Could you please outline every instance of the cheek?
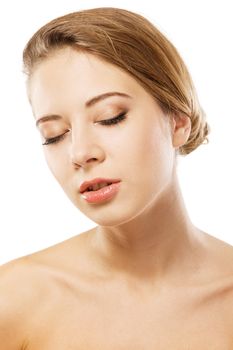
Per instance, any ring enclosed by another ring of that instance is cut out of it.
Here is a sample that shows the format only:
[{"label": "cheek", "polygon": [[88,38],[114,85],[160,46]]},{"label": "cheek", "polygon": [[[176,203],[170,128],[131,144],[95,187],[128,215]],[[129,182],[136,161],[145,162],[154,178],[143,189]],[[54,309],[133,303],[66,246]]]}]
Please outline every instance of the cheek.
[{"label": "cheek", "polygon": [[151,128],[145,126],[138,129],[132,137],[128,139],[127,152],[125,149],[125,153],[129,160],[129,171],[135,173],[140,174],[140,180],[148,184],[155,180],[160,187],[165,182],[169,180],[172,173],[173,163],[173,153],[169,138],[168,136],[161,132],[160,128],[156,127],[157,126]]},{"label": "cheek", "polygon": [[160,163],[164,159],[164,155],[168,152],[168,143],[164,136],[158,128],[159,127],[151,127],[143,125],[134,130],[134,132],[130,138],[128,136],[127,141],[129,153],[135,160],[139,160],[142,164],[145,163],[151,163],[151,165],[155,163]]},{"label": "cheek", "polygon": [[44,153],[45,159],[48,166],[51,172],[58,182],[62,185],[65,181],[67,175],[66,174],[65,169],[68,169],[68,166],[66,166],[65,162],[67,162],[67,159],[59,152],[53,151],[55,152],[47,151],[45,149]]}]

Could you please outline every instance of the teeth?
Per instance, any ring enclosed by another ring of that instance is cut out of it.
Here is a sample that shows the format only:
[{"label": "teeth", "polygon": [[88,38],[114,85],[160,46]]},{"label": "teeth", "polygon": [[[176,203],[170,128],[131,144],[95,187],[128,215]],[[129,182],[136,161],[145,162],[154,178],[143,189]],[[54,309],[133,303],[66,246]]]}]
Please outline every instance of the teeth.
[{"label": "teeth", "polygon": [[107,182],[103,183],[95,184],[89,187],[88,188],[89,191],[95,191],[100,189],[106,186],[108,186],[108,183]]},{"label": "teeth", "polygon": [[100,188],[110,185],[112,183],[104,183],[106,184],[102,183],[104,184],[100,184]]},{"label": "teeth", "polygon": [[98,184],[94,184],[93,186],[92,184],[92,190],[95,191],[99,189],[99,185]]}]

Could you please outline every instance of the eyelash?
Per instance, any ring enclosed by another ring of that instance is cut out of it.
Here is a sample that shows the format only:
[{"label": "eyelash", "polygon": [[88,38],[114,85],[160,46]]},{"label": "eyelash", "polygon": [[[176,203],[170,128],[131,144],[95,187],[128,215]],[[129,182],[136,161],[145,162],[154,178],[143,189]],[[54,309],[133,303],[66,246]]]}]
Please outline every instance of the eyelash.
[{"label": "eyelash", "polygon": [[[121,113],[115,117],[110,119],[103,120],[98,122],[99,124],[107,126],[112,126],[121,122],[125,120],[127,112],[122,112],[124,113]],[[56,137],[45,139],[45,142],[41,145],[48,145],[57,143],[63,139],[64,139],[65,135],[69,130],[64,133],[64,134],[56,136]]]}]

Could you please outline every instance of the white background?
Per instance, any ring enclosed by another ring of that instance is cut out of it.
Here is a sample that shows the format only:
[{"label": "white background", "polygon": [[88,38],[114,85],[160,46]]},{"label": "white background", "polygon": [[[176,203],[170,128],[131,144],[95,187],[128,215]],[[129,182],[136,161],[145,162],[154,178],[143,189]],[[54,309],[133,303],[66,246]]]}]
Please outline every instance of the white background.
[{"label": "white background", "polygon": [[209,144],[200,147],[187,157],[180,158],[178,168],[181,186],[190,217],[195,225],[216,237],[233,244],[232,202],[233,193],[232,148],[232,131],[233,125],[232,100],[233,60],[232,38],[233,28],[231,1],[174,0],[140,1],[119,0],[95,1],[84,0],[78,1],[2,1],[0,5],[1,60],[0,85],[1,107],[0,122],[0,158],[1,162],[0,183],[0,264],[18,257],[39,250],[64,240],[96,225],[76,209],[51,175],[43,156],[41,142],[26,96],[24,83],[25,79],[22,73],[22,51],[27,41],[38,28],[50,20],[66,13],[88,8],[106,6],[120,7],[140,13],[153,22],[175,45],[186,63],[195,83],[200,100],[207,115],[212,130]]}]

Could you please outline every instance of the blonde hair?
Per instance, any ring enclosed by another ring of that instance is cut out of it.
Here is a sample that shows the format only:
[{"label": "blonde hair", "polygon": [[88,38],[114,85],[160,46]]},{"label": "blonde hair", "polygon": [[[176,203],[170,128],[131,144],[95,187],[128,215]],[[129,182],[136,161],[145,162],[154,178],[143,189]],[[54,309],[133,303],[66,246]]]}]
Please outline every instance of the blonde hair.
[{"label": "blonde hair", "polygon": [[23,53],[24,72],[30,77],[35,67],[57,49],[67,46],[73,47],[74,49],[91,53],[106,61],[119,67],[135,78],[156,100],[165,114],[183,114],[189,117],[191,121],[191,130],[189,138],[185,144],[179,148],[178,152],[181,156],[188,154],[204,143],[208,143],[209,126],[206,120],[205,113],[201,107],[190,75],[185,64],[173,44],[149,21],[141,15],[123,9],[108,7],[102,7],[74,12],[55,19],[46,24],[37,31],[28,42]]}]

